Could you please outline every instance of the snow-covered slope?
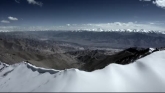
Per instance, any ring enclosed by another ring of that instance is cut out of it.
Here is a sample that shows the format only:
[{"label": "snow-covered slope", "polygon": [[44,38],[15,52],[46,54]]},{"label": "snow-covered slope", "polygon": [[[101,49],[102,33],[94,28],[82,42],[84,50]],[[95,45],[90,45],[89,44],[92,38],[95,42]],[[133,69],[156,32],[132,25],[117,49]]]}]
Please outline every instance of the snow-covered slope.
[{"label": "snow-covered slope", "polygon": [[[81,71],[77,69],[71,69],[60,71],[44,69],[45,68],[38,68],[30,64],[26,63],[21,63],[9,66],[5,66],[1,63],[0,68],[0,92],[165,92],[165,51],[159,51],[140,59],[133,63],[128,65],[123,65],[111,64],[105,68],[101,70],[97,70],[93,72],[89,72]],[[1,69],[3,66],[5,68]]]}]

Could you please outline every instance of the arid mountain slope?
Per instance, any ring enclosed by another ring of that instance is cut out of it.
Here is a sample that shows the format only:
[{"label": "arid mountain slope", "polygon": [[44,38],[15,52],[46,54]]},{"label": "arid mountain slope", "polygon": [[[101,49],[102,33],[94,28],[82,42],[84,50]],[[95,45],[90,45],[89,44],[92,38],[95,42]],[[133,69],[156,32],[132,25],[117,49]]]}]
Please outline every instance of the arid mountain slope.
[{"label": "arid mountain slope", "polygon": [[46,44],[43,43],[45,42],[34,41],[36,40],[20,39],[12,39],[8,40],[4,39],[0,39],[0,59],[1,61],[6,63],[11,64],[24,61],[27,61],[37,66],[45,67],[48,68],[61,69],[77,67],[77,60],[76,60],[69,55],[65,54],[63,54],[61,49],[58,47],[53,46]]}]

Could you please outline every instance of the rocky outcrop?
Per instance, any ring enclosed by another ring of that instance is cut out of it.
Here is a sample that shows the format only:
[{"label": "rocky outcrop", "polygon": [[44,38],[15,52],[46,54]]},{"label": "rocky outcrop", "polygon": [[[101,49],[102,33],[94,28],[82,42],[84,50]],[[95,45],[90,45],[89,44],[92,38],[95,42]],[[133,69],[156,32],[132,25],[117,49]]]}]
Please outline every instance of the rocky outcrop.
[{"label": "rocky outcrop", "polygon": [[[125,50],[115,54],[111,55],[105,55],[103,54],[99,56],[101,57],[93,57],[90,55],[83,56],[85,60],[88,60],[80,69],[87,71],[93,71],[98,69],[102,69],[108,65],[114,63],[120,64],[123,65],[129,64],[137,60],[138,59],[148,55],[152,53],[152,52],[159,51],[157,50],[150,51],[150,48],[139,48],[133,47],[135,48],[129,48]],[[82,56],[77,57],[80,58],[82,58]]]}]

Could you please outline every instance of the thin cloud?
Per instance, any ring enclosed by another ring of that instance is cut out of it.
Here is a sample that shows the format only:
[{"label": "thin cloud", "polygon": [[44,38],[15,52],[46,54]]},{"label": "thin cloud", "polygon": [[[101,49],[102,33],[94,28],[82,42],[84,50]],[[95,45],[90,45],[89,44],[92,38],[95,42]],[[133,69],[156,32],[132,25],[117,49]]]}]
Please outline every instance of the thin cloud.
[{"label": "thin cloud", "polygon": [[152,0],[145,0],[143,1],[148,1],[148,2]]},{"label": "thin cloud", "polygon": [[[41,2],[39,2],[35,0],[26,0],[29,4],[38,5],[38,6],[42,6],[44,4]],[[16,3],[20,3],[20,0],[15,0]]]},{"label": "thin cloud", "polygon": [[152,0],[138,0],[141,1],[148,1],[148,2]]},{"label": "thin cloud", "polygon": [[149,24],[144,23],[130,22],[126,23],[120,22],[116,22],[112,23],[106,23],[94,24],[90,24],[74,25],[70,24],[69,28],[68,26],[61,28],[61,30],[64,29],[75,30],[79,30],[77,29],[82,30],[89,30],[93,31],[91,30],[95,31],[100,30],[106,31],[115,30],[135,30],[133,29],[140,30],[142,29],[147,30],[158,30],[163,31],[164,29],[164,27],[159,26],[154,23],[154,22],[150,24],[148,23]]},{"label": "thin cloud", "polygon": [[17,21],[18,19],[19,18],[9,16],[8,19],[13,21]]},{"label": "thin cloud", "polygon": [[10,23],[10,21],[4,20],[2,20],[1,23]]},{"label": "thin cloud", "polygon": [[30,4],[42,6],[43,4],[44,3],[33,0],[28,0],[26,1]]},{"label": "thin cloud", "polygon": [[16,3],[20,3],[20,0],[15,0]]}]

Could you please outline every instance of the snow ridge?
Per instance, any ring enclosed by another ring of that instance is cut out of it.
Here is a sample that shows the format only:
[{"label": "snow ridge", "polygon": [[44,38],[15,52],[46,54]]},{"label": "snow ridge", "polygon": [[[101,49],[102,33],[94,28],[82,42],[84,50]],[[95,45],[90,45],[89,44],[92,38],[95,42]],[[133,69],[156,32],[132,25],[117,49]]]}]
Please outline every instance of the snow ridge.
[{"label": "snow ridge", "polygon": [[59,72],[59,70],[49,69],[38,67],[35,66],[29,63],[25,62],[23,63],[27,65],[27,68],[31,69],[33,71],[38,71],[40,73],[47,73],[47,72],[51,74],[54,74]]},{"label": "snow ridge", "polygon": [[[25,67],[33,71],[34,73],[36,71],[40,73],[47,73],[54,74],[60,71],[58,70],[52,69],[48,69],[40,67],[36,67],[36,66],[26,62],[20,62],[22,63],[18,63],[11,65],[10,66],[10,67],[14,69],[15,68],[19,66],[27,66]],[[8,65],[4,63],[3,64],[7,67],[9,67],[9,65]]]},{"label": "snow ridge", "polygon": [[[28,63],[24,62],[17,64],[8,66],[0,72],[0,92],[165,92],[165,51],[159,51],[151,54],[145,57],[140,59],[133,63],[126,65],[111,64],[106,67],[103,69],[90,72],[81,71],[77,69],[71,69],[59,71],[48,69],[40,68]],[[49,73],[51,72],[58,72],[56,73]]]}]

